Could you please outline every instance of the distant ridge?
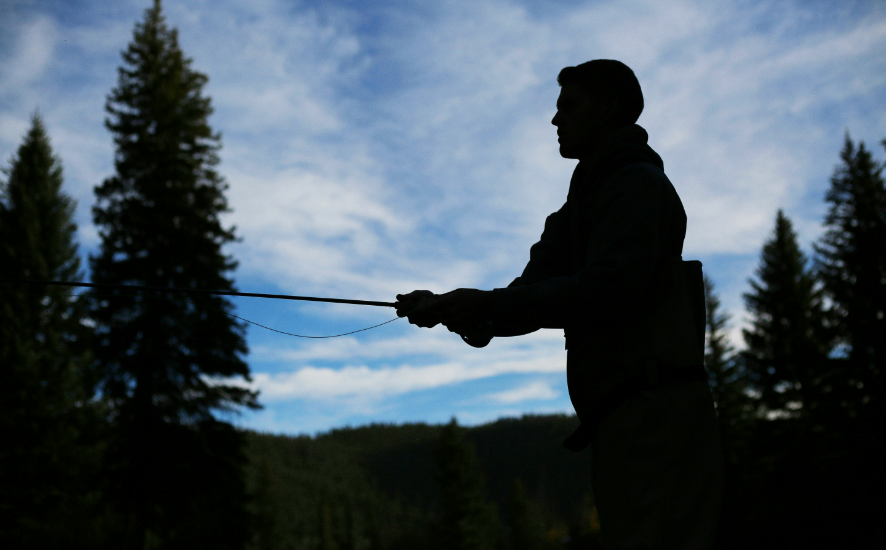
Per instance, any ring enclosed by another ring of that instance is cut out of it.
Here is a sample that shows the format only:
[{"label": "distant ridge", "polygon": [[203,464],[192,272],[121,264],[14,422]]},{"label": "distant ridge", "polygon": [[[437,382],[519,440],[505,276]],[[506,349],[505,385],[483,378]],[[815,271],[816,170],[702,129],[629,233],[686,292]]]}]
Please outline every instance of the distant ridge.
[{"label": "distant ridge", "polygon": [[[362,538],[367,545],[393,548],[406,547],[410,544],[433,544],[427,540],[427,526],[439,511],[439,496],[434,477],[436,444],[443,425],[416,424],[376,424],[354,428],[340,428],[313,437],[274,435],[248,432],[249,486],[259,508],[272,515],[271,521],[280,536],[296,546],[311,544],[311,539],[322,535],[324,520],[330,530],[337,531],[336,540],[358,542],[355,538]],[[508,418],[465,429],[466,439],[475,446],[490,497],[497,505],[503,521],[507,523],[510,517],[509,493],[516,478],[522,482],[529,497],[538,503],[546,515],[546,523],[564,532],[574,523],[583,521],[591,504],[589,454],[568,452],[562,445],[563,440],[579,423],[575,416],[561,415],[527,415],[520,418]]]}]

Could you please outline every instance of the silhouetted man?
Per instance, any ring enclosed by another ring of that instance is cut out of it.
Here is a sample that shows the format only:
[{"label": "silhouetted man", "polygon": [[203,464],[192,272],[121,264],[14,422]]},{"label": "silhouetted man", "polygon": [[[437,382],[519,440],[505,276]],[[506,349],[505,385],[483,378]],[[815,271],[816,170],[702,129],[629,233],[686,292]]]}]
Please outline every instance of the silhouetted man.
[{"label": "silhouetted man", "polygon": [[547,218],[540,240],[531,247],[527,268],[508,287],[491,290],[460,289],[438,296],[426,290],[398,296],[399,313],[418,326],[431,327],[441,323],[476,347],[485,346],[493,336],[518,336],[543,328],[562,328],[566,334],[568,391],[581,425],[563,444],[575,451],[591,446],[593,489],[605,547],[616,549],[710,549],[722,499],[722,462],[713,404],[704,367],[704,302],[700,262],[681,261],[687,219],[677,192],[664,173],[662,160],[647,144],[647,132],[635,123],[643,108],[642,92],[633,71],[616,60],[596,60],[562,70],[557,78],[561,88],[553,123],[557,128],[561,157],[578,160],[564,206]]}]

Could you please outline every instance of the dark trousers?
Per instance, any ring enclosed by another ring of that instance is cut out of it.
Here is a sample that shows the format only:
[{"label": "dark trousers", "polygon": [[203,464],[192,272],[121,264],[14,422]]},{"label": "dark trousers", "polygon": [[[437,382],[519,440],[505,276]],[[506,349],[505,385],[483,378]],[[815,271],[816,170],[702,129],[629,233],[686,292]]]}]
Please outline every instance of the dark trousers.
[{"label": "dark trousers", "polygon": [[712,396],[705,382],[683,382],[664,385],[642,391],[626,400],[597,426],[591,441],[593,490],[600,521],[603,546],[608,550],[706,550],[712,548],[723,499],[723,459]]}]

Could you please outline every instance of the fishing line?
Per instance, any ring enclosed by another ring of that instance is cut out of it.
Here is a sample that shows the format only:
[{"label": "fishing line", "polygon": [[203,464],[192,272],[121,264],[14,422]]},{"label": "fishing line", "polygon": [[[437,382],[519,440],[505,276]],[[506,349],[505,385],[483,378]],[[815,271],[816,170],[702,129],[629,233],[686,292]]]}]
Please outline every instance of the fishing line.
[{"label": "fishing line", "polygon": [[[401,318],[399,316],[384,322],[368,327],[340,334],[320,336],[302,335],[287,332],[272,328],[225,311],[221,312],[229,316],[270,331],[294,337],[312,339],[323,339],[339,337],[353,334],[376,328],[393,322]],[[93,294],[85,292],[83,293],[77,293],[63,294],[67,297],[87,297],[99,299],[102,298],[129,298],[139,296],[146,298],[153,298],[158,299],[162,297],[158,296],[153,296],[146,294],[137,295],[133,294],[128,295],[124,294]],[[31,293],[38,294],[33,292],[28,292]]]},{"label": "fishing line", "polygon": [[325,336],[309,336],[290,333],[271,328],[249,320],[230,313],[224,312],[228,315],[250,324],[275,332],[286,335],[302,338],[319,339],[332,338],[349,335],[379,327],[397,320],[401,318],[399,317],[395,318],[373,326],[341,334]]}]

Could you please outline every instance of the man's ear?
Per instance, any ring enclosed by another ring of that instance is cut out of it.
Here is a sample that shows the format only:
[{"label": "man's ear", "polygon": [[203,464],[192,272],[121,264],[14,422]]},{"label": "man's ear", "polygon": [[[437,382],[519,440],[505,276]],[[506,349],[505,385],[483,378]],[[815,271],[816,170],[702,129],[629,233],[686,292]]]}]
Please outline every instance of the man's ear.
[{"label": "man's ear", "polygon": [[615,121],[621,111],[623,104],[623,99],[614,95],[609,95],[604,101],[604,117],[608,126],[616,126]]}]

